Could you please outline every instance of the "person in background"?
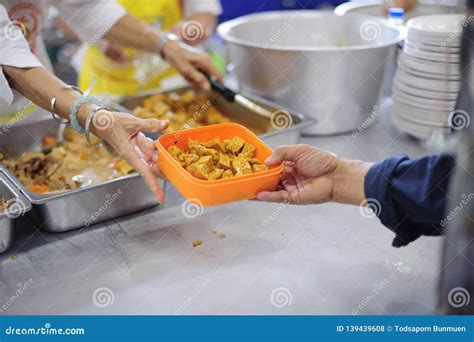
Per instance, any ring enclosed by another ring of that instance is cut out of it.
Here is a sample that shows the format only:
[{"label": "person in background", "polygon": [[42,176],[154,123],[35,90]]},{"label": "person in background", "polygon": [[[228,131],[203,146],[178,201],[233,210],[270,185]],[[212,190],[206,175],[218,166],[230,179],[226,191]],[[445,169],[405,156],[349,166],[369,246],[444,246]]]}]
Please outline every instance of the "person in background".
[{"label": "person in background", "polygon": [[[77,55],[83,58],[79,63],[79,87],[85,89],[95,80],[93,92],[99,94],[132,95],[138,91],[159,88],[165,79],[176,75],[176,71],[163,61],[159,56],[148,54],[132,48],[125,48],[111,40],[104,39],[91,46],[85,45]],[[173,33],[186,43],[193,46],[201,44],[214,32],[217,21],[216,17],[222,12],[219,0],[117,0],[128,12],[151,27]]]},{"label": "person in background", "polygon": [[[91,133],[107,141],[145,180],[160,202],[164,201],[164,194],[157,181],[158,170],[154,142],[143,135],[141,131],[160,131],[166,129],[168,122],[156,120],[142,120],[131,115],[105,109],[92,98],[70,89],[63,89],[66,85],[51,73],[51,68],[40,32],[52,3],[83,41],[91,43],[105,38],[123,45],[160,55],[179,71],[196,88],[209,89],[210,85],[205,74],[223,79],[206,54],[200,53],[175,37],[156,29],[152,29],[141,21],[126,13],[125,9],[115,2],[107,0],[97,1],[86,0],[64,1],[31,0],[3,0],[0,6],[0,117],[2,121],[2,139],[10,139],[13,147],[16,137],[8,135],[8,128],[18,125],[35,124],[39,121],[51,118],[50,110],[53,98],[56,98],[55,111],[59,116],[72,120],[73,129],[83,133],[88,120]],[[105,126],[98,123],[109,122]]]}]

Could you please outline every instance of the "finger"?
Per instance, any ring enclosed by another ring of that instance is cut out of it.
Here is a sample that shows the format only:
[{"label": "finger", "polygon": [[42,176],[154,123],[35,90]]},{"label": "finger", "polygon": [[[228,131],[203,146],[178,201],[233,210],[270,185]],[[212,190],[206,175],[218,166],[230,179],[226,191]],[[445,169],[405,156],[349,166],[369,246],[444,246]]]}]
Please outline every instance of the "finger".
[{"label": "finger", "polygon": [[292,174],[292,175],[296,175],[296,169],[294,163],[290,162],[284,162],[283,164],[284,166],[283,173]]},{"label": "finger", "polygon": [[134,127],[136,131],[153,132],[160,132],[164,130],[168,127],[169,122],[167,120],[147,119],[134,118],[134,123],[135,127]]},{"label": "finger", "polygon": [[142,133],[141,132],[137,134],[136,140],[136,144],[140,150],[141,150],[145,157],[145,160],[148,162],[152,161],[153,156],[155,149],[155,144],[153,140],[147,137]]},{"label": "finger", "polygon": [[180,72],[187,81],[191,83],[193,87],[199,90],[208,90],[210,89],[210,85],[206,77],[200,72],[192,65],[191,64],[187,64],[182,66],[181,65]]},{"label": "finger", "polygon": [[222,83],[224,82],[224,79],[222,75],[215,66],[210,58],[206,55],[202,56],[199,56],[196,61],[195,63],[197,64],[198,69],[203,71],[206,75],[210,76],[214,76],[216,79]]},{"label": "finger", "polygon": [[268,191],[264,191],[257,194],[257,199],[261,201],[270,202],[280,203],[284,202],[288,202],[290,197],[288,191],[284,190],[283,190],[272,192]]},{"label": "finger", "polygon": [[306,145],[282,145],[275,149],[273,153],[265,162],[266,165],[271,166],[276,166],[280,164],[285,161],[296,162],[298,156],[298,152]]},{"label": "finger", "polygon": [[164,199],[164,195],[163,191],[159,185],[157,179],[153,173],[152,169],[148,166],[147,162],[143,159],[139,158],[134,149],[134,146],[129,144],[125,145],[122,145],[118,150],[126,161],[128,161],[133,168],[141,175],[151,190],[155,195],[160,203],[163,203]]},{"label": "finger", "polygon": [[295,185],[296,183],[296,181],[294,176],[290,174],[285,174],[284,172],[280,178],[280,180],[281,184],[286,185],[290,185],[288,184]]}]

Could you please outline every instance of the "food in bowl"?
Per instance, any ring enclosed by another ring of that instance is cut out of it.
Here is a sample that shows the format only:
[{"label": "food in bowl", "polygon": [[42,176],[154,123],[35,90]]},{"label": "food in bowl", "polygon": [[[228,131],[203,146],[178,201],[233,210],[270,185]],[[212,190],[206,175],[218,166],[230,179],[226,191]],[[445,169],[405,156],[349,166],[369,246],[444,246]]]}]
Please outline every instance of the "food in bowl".
[{"label": "food in bowl", "polygon": [[191,139],[188,140],[188,150],[184,151],[175,145],[171,145],[167,150],[173,158],[179,162],[190,174],[199,179],[208,180],[215,180],[241,176],[248,174],[256,173],[267,170],[267,166],[261,163],[255,156],[256,147],[238,136],[232,138],[223,140],[217,137],[205,142],[201,142]]},{"label": "food in bowl", "polygon": [[[255,198],[260,191],[275,191],[278,185],[283,166],[272,167],[265,171],[255,172],[239,177],[232,177],[211,181],[194,177],[169,152],[170,146],[176,146],[183,151],[189,151],[189,140],[205,142],[218,138],[222,141],[229,139],[229,143],[234,137],[239,137],[249,144],[253,145],[255,149],[253,158],[263,161],[272,155],[272,150],[257,136],[244,126],[233,123],[227,123],[202,127],[184,130],[178,133],[168,133],[160,136],[157,141],[158,155],[159,153],[158,164],[160,169],[169,182],[192,204],[205,207],[224,204],[242,200]],[[242,152],[243,148],[236,151]]]},{"label": "food in bowl", "polygon": [[6,159],[0,155],[0,162],[30,191],[37,194],[42,194],[76,189],[114,179],[132,173],[133,169],[130,165],[115,155],[105,147],[96,148],[89,145],[83,136],[69,128],[65,130],[63,143],[57,143],[55,138],[47,135],[43,140],[43,151],[27,152],[16,158]]}]

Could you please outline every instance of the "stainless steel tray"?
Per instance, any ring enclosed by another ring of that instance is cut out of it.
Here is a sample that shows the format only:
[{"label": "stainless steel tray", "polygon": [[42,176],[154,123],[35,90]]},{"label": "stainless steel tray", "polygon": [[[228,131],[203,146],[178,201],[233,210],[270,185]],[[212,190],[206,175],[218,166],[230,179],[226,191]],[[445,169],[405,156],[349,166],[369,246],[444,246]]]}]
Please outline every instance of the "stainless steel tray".
[{"label": "stainless steel tray", "polygon": [[[258,97],[245,95],[247,97],[262,106],[273,112],[278,111],[283,111],[291,114],[292,125],[281,129],[276,129],[272,127],[270,120],[252,112],[237,103],[230,103],[223,98],[218,92],[211,91],[202,93],[206,95],[210,102],[226,116],[233,121],[244,125],[250,128],[255,128],[266,133],[262,134],[260,137],[264,142],[272,148],[285,144],[293,144],[297,143],[301,132],[306,126],[316,124],[315,120],[306,118],[304,115],[270,101]],[[116,106],[117,110],[125,111],[131,113],[134,109],[142,104],[144,99],[154,94],[175,92],[179,93],[191,89],[188,87],[181,87],[177,88],[151,90],[146,92],[142,92],[135,96],[125,97]],[[156,138],[157,134],[152,137]]]},{"label": "stainless steel tray", "polygon": [[3,210],[0,210],[0,254],[5,252],[13,245],[16,220],[19,217],[30,211],[32,207],[30,202],[26,198],[5,175],[0,168],[0,197],[5,200],[6,200],[9,207]]},{"label": "stainless steel tray", "polygon": [[[91,225],[154,206],[158,204],[156,198],[138,174],[133,174],[96,185],[69,191],[40,195],[29,192],[15,177],[4,168],[0,166],[0,170],[6,177],[32,205],[32,209],[28,213],[38,225],[39,228],[52,232],[63,232],[82,227]],[[0,150],[10,156],[14,156],[27,150],[34,150],[40,148],[40,140],[44,135],[56,132],[59,127],[53,121],[48,120],[26,128],[22,126],[12,127],[8,133],[10,139],[0,139]],[[30,142],[19,148],[12,149],[11,142],[14,136],[16,146],[16,138]],[[162,186],[164,182],[160,181]]]}]

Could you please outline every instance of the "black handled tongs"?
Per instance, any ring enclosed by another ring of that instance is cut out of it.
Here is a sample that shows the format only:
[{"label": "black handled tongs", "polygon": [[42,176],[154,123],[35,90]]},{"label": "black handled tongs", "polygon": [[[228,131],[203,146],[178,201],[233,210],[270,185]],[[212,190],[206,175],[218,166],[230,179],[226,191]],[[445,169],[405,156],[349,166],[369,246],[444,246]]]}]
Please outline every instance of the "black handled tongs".
[{"label": "black handled tongs", "polygon": [[265,117],[271,119],[272,117],[272,112],[250,100],[242,95],[235,92],[227,87],[216,79],[212,77],[208,77],[211,87],[215,91],[221,94],[227,101],[232,102],[236,102],[251,111],[257,114]]}]

